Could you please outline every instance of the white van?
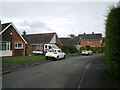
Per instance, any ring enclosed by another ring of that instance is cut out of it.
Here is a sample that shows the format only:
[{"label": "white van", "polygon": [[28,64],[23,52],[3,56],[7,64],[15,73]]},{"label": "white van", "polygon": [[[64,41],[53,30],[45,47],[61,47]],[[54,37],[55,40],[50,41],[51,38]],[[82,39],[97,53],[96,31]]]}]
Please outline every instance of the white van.
[{"label": "white van", "polygon": [[51,50],[59,49],[59,47],[58,47],[54,44],[42,44],[44,45],[39,45],[38,49],[33,51],[33,54],[43,54],[46,55],[44,54],[48,52],[46,51],[53,49]]},{"label": "white van", "polygon": [[46,52],[51,49],[54,49],[52,50],[56,49],[60,49],[54,44],[44,44],[44,52]]}]

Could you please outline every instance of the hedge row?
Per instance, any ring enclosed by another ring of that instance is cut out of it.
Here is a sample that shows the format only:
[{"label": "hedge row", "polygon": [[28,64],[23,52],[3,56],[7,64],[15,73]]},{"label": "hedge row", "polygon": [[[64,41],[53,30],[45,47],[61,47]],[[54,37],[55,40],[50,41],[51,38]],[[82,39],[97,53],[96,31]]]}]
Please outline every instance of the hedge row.
[{"label": "hedge row", "polygon": [[120,7],[115,7],[111,8],[107,16],[106,25],[106,30],[105,45],[105,59],[108,71],[108,73],[112,79],[113,78],[115,80],[120,80]]},{"label": "hedge row", "polygon": [[82,47],[80,48],[80,52],[85,49],[89,49],[92,50],[93,53],[104,53],[104,47],[95,47],[85,46],[87,47]]},{"label": "hedge row", "polygon": [[88,46],[84,47],[81,47],[80,50],[77,50],[75,46],[71,45],[64,45],[63,44],[62,49],[65,53],[81,53],[81,51],[85,49],[89,49],[92,50],[93,53],[103,53],[104,51],[104,47],[92,47]]},{"label": "hedge row", "polygon": [[71,45],[64,45],[63,44],[62,49],[65,53],[77,53],[78,51],[75,46]]}]

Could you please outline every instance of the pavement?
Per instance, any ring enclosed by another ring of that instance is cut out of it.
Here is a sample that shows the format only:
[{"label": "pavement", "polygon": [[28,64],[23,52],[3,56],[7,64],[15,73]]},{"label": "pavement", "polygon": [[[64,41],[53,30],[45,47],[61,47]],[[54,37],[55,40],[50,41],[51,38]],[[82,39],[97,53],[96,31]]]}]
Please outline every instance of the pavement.
[{"label": "pavement", "polygon": [[107,73],[106,68],[104,62],[104,57],[105,56],[101,55],[97,57],[94,57],[93,61],[91,63],[86,69],[84,72],[84,73],[80,81],[78,88],[118,88],[116,86],[107,79],[107,76],[106,71]]}]

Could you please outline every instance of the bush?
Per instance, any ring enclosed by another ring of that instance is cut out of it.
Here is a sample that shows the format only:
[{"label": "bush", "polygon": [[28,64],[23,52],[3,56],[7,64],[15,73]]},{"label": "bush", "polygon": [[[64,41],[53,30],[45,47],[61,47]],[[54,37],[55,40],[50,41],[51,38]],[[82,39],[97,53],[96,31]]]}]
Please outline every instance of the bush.
[{"label": "bush", "polygon": [[82,47],[80,48],[80,52],[85,49],[89,49],[92,50],[93,53],[103,53],[104,51],[104,47],[95,47],[85,46],[87,47]]},{"label": "bush", "polygon": [[87,49],[91,49],[91,47],[90,46],[86,46]]},{"label": "bush", "polygon": [[91,49],[93,52],[94,53],[104,53],[104,47],[91,47]]},{"label": "bush", "polygon": [[120,7],[115,7],[111,8],[108,14],[106,22],[106,30],[105,45],[105,59],[109,75],[114,79],[118,80],[119,79],[120,81],[120,42],[119,44],[120,40]]},{"label": "bush", "polygon": [[65,53],[77,53],[78,51],[75,46],[71,45],[64,45],[63,44],[62,49]]},{"label": "bush", "polygon": [[88,49],[85,47],[81,47],[80,50],[81,53],[82,51],[83,50]]}]

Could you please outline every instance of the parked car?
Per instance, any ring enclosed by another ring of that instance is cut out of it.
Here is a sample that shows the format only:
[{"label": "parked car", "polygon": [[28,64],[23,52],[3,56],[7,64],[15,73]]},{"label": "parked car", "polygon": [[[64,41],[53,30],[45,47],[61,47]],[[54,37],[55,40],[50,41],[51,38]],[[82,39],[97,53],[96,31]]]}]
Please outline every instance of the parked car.
[{"label": "parked car", "polygon": [[65,53],[60,49],[54,49],[56,50],[52,49],[50,51],[49,49],[45,55],[46,60],[47,59],[52,58],[55,60],[62,59],[60,58],[65,58]]},{"label": "parked car", "polygon": [[92,55],[92,51],[90,49],[88,50],[82,50],[81,55]]}]

